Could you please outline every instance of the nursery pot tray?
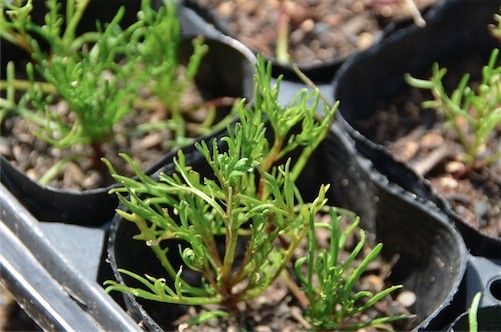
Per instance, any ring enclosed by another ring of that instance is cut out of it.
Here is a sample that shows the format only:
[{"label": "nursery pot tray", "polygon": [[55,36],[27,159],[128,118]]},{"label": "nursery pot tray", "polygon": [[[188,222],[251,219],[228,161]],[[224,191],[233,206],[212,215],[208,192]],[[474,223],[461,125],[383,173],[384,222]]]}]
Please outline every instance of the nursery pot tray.
[{"label": "nursery pot tray", "polygon": [[[86,330],[90,331],[123,330],[133,331],[138,330],[137,326],[129,317],[103,290],[96,280],[85,275],[81,269],[90,267],[84,258],[92,252],[92,248],[84,248],[88,252],[79,260],[69,261],[67,256],[63,255],[57,247],[56,242],[79,241],[78,232],[68,233],[63,230],[58,234],[72,238],[58,238],[54,228],[50,227],[51,235],[50,241],[40,224],[12,195],[4,186],[0,184],[0,259],[1,281],[14,296],[16,300],[38,325],[45,330]],[[95,256],[90,264],[96,261]],[[100,257],[100,253],[93,252]],[[75,250],[82,249],[77,246]]]},{"label": "nursery pot tray", "polygon": [[[485,288],[488,281],[478,278],[469,270],[469,281],[464,277],[469,256],[467,250],[474,249],[479,256],[485,256],[485,251],[478,251],[472,238],[462,233],[468,240],[467,247],[444,211],[437,208],[436,202],[416,189],[414,193],[408,188],[418,188],[428,194],[426,189],[407,168],[395,165],[389,156],[362,140],[348,128],[336,124],[311,158],[298,183],[307,200],[308,193],[315,193],[322,182],[331,184],[329,204],[350,208],[361,216],[363,227],[375,235],[377,240],[384,243],[383,256],[400,255],[392,281],[400,283],[417,294],[418,300],[414,307],[417,317],[415,329],[434,330],[445,328],[466,310],[466,298],[473,290]],[[139,330],[138,326],[102,288],[95,280],[96,273],[106,273],[101,265],[98,272],[95,267],[106,260],[100,249],[106,245],[101,241],[117,202],[113,199],[105,216],[98,220],[83,213],[75,213],[81,220],[74,225],[75,220],[66,214],[54,218],[32,217],[35,191],[23,187],[21,192],[0,185],[0,257],[1,279],[24,309],[43,328],[49,330]],[[119,223],[118,216],[113,223],[109,244],[109,254],[114,267],[125,268],[139,272],[127,257],[127,253],[140,256],[136,263],[148,262],[152,252],[138,246],[138,241],[131,246],[132,223]],[[134,319],[143,321],[148,329],[156,330],[167,325],[158,319],[173,307],[156,309],[130,296],[125,296],[125,301]],[[181,7],[179,11],[184,32],[190,34],[202,33],[207,36],[221,38],[220,32],[206,24],[193,10]],[[85,259],[71,242],[79,241],[78,233],[83,230],[91,236],[94,248]],[[294,80],[284,80],[280,102],[285,104],[304,85]],[[204,169],[202,159],[192,145],[183,149],[189,162]],[[171,173],[173,152],[157,163],[156,169]],[[324,84],[319,87],[331,100],[333,95],[331,85]],[[237,48],[248,60],[253,55],[237,41]],[[42,225],[40,221],[54,219],[65,224]],[[89,204],[91,208],[104,206],[97,199]],[[92,222],[100,228],[80,228]],[[396,38],[401,31],[396,29],[388,38]],[[488,257],[499,256],[499,251],[489,251]],[[2,166],[2,183],[9,184],[6,177]],[[117,280],[123,281],[122,276],[114,270]],[[84,276],[82,269],[88,270],[88,275]],[[60,201],[57,196],[52,203]],[[30,206],[30,212],[23,205]]]}]

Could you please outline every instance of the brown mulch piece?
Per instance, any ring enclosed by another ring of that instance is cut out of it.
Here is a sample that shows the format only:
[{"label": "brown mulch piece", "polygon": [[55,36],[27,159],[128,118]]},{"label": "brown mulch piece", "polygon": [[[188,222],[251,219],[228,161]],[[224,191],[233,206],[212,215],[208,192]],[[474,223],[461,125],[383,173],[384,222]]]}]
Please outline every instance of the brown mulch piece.
[{"label": "brown mulch piece", "polygon": [[278,22],[282,13],[286,12],[289,20],[289,53],[293,61],[300,64],[313,64],[346,57],[357,51],[365,49],[372,45],[381,35],[383,30],[390,22],[411,16],[413,12],[413,3],[421,10],[437,1],[435,0],[344,0],[337,1],[325,0],[263,0],[259,1],[237,0],[196,0],[198,4],[213,11],[216,15],[222,19],[223,24],[245,44],[255,51],[274,58],[278,33]]}]

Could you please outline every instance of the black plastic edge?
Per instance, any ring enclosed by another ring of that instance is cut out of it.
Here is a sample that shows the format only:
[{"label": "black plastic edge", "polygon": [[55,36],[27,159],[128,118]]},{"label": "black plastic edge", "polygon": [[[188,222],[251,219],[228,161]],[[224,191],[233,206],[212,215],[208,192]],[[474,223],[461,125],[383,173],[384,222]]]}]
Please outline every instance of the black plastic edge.
[{"label": "black plastic edge", "polygon": [[355,141],[343,129],[339,124],[335,123],[330,130],[336,134],[345,144],[348,149],[351,150],[361,168],[365,170],[369,175],[373,182],[380,186],[385,190],[414,206],[418,209],[424,211],[433,217],[451,231],[462,254],[460,256],[459,269],[456,280],[454,280],[451,290],[440,306],[435,309],[429,316],[418,324],[414,330],[419,331],[426,330],[428,326],[442,310],[449,306],[453,302],[456,295],[465,276],[469,259],[468,250],[461,235],[454,224],[447,221],[447,216],[441,211],[435,208],[433,203],[405,190],[398,185],[388,180],[388,178],[376,170],[373,166],[372,162],[357,152],[355,148]]}]

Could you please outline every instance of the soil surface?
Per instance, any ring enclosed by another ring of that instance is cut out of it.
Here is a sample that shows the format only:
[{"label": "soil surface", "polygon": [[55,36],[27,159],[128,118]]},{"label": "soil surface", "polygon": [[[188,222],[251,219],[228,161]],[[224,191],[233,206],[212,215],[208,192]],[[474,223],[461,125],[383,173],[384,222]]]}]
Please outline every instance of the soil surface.
[{"label": "soil surface", "polygon": [[[446,126],[443,115],[431,109],[422,109],[422,101],[434,99],[428,91],[409,88],[388,103],[380,104],[373,116],[358,123],[358,128],[366,137],[388,148],[398,160],[405,162],[419,174],[425,176],[436,191],[449,202],[453,210],[465,221],[485,234],[495,237],[501,237],[501,159],[487,165],[478,164],[470,170],[462,161],[462,148],[458,143],[454,132]],[[449,69],[444,82],[444,87],[451,92],[456,87],[462,74],[468,72],[471,76],[471,87],[475,88],[481,80],[481,65],[486,63],[486,59],[477,56],[455,63],[440,65]],[[490,156],[501,153],[501,124],[491,134],[480,157]],[[420,77],[426,78],[431,77],[429,73]],[[462,122],[457,123],[462,126],[467,125]]]},{"label": "soil surface", "polygon": [[288,20],[289,24],[289,53],[293,61],[299,64],[313,64],[346,57],[356,52],[367,48],[377,41],[383,30],[390,22],[411,16],[413,4],[421,10],[437,1],[435,0],[342,0],[338,1],[326,0],[263,0],[259,1],[237,0],[191,0],[206,8],[210,9],[232,33],[245,44],[256,52],[263,53],[270,57],[275,57],[275,51],[277,42],[279,21]]},{"label": "soil surface", "polygon": [[[217,306],[189,307],[188,312],[176,321],[178,331],[218,331],[222,330],[233,331],[239,331],[243,330],[264,332],[279,331],[285,331],[290,332],[311,330],[312,327],[304,315],[304,308],[287,285],[287,281],[281,276],[277,281],[268,288],[263,294],[246,304],[239,303],[240,316],[228,319],[214,318],[200,325],[187,325],[188,320],[203,312],[216,309],[223,310],[225,309]],[[369,320],[378,317],[412,313],[416,297],[414,293],[408,290],[400,289],[388,296],[364,313],[354,318],[350,323]],[[391,268],[397,261],[388,262],[379,257],[371,263],[356,285],[356,290],[368,290],[374,293],[382,290],[390,285]],[[347,258],[358,242],[359,238],[358,234],[349,237],[344,248],[340,253],[342,263]],[[395,322],[385,327],[396,330],[410,330],[415,324],[413,318]],[[317,232],[317,243],[325,249],[329,246],[330,231],[320,228]],[[361,261],[370,251],[372,247],[367,244],[354,262],[353,266],[358,266]],[[296,250],[294,259],[307,255],[306,246],[304,245]],[[288,271],[294,284],[294,271]],[[374,328],[367,328],[363,331],[378,331]]]},{"label": "soil surface", "polygon": [[[105,166],[99,159],[94,157],[94,152],[90,145],[80,145],[63,149],[57,148],[33,135],[37,128],[33,122],[13,114],[6,118],[1,125],[0,144],[0,153],[9,160],[19,170],[35,181],[40,180],[48,170],[60,160],[69,159],[62,169],[48,184],[52,187],[80,191],[107,186],[114,182]],[[124,152],[131,156],[145,170],[151,166],[174,147],[190,143],[191,139],[178,142],[174,142],[172,129],[166,126],[169,115],[161,103],[157,99],[147,97],[143,100],[149,104],[147,109],[136,107],[122,121],[115,125],[113,137],[101,145],[102,155],[109,160],[120,174],[133,175],[132,170],[117,153]],[[207,134],[198,130],[208,113],[209,102],[203,102],[195,86],[189,88],[182,101],[183,109],[192,111],[184,113],[188,137],[195,137]],[[52,111],[56,112],[64,118],[70,116],[67,104],[62,101],[52,106]],[[233,98],[224,98],[217,103],[232,104]],[[146,125],[157,126],[156,128],[140,129]]]}]

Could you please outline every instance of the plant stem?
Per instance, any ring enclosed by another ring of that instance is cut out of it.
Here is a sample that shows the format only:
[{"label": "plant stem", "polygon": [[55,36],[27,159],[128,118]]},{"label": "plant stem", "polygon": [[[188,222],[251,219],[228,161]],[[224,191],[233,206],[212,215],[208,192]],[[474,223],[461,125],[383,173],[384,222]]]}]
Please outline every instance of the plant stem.
[{"label": "plant stem", "polygon": [[288,51],[289,27],[289,20],[290,20],[287,9],[286,0],[280,0],[279,6],[278,29],[278,33],[276,51],[276,58],[278,62],[282,64],[286,64],[290,62],[290,59]]},{"label": "plant stem", "polygon": [[66,164],[70,162],[79,158],[81,156],[77,155],[70,155],[56,162],[53,166],[48,169],[38,181],[41,185],[46,185],[55,177],[62,171]]},{"label": "plant stem", "polygon": [[101,143],[97,142],[92,142],[90,145],[93,151],[92,162],[93,168],[101,173],[102,171],[106,171],[105,167],[101,160],[104,156],[104,150],[103,152]]},{"label": "plant stem", "polygon": [[478,322],[477,318],[478,308],[481,297],[481,292],[478,292],[474,297],[468,314],[469,330],[471,332],[477,332],[478,330]]},{"label": "plant stem", "polygon": [[[0,90],[10,89],[8,88],[12,87],[17,90],[28,90],[32,87],[33,83],[30,81],[26,80],[22,80],[16,79],[17,80],[7,81],[0,81]],[[34,82],[35,85],[39,86],[42,92],[49,94],[55,94],[58,92],[56,88],[53,84],[45,82]]]},{"label": "plant stem", "polygon": [[241,263],[239,269],[235,275],[234,278],[234,283],[237,284],[241,281],[242,281],[242,278],[244,270],[250,259],[252,254],[253,254],[253,250],[252,250],[254,243],[254,236],[251,236],[250,242],[249,242],[245,253]]},{"label": "plant stem", "polygon": [[225,214],[227,234],[226,235],[226,249],[223,261],[223,265],[221,273],[221,278],[223,287],[227,295],[231,295],[231,290],[233,286],[233,281],[231,277],[232,268],[234,260],[237,242],[238,238],[238,234],[237,229],[235,229],[234,221],[231,213],[233,206],[233,195],[232,188],[228,186],[228,190],[226,199],[227,205]]},{"label": "plant stem", "polygon": [[309,304],[309,302],[307,298],[303,292],[298,286],[296,282],[292,279],[289,273],[286,269],[284,269],[281,275],[287,286],[291,292],[298,301],[303,309],[307,307]]},{"label": "plant stem", "polygon": [[[273,146],[264,160],[261,165],[262,172],[268,172],[274,163],[277,159],[279,155],[283,145],[283,137],[276,136],[274,142]],[[265,192],[265,180],[261,177],[259,181],[258,193],[257,194],[259,199],[263,199]]]},{"label": "plant stem", "polygon": [[[143,236],[146,242],[151,241],[150,247],[159,261],[161,265],[174,281],[177,273],[169,261],[164,250],[159,246],[161,245],[154,243],[157,239],[154,230],[148,226],[143,218],[136,216],[133,221],[136,225]],[[198,289],[190,285],[182,279],[180,280],[185,288],[189,289],[192,294],[197,294],[202,295],[205,293],[200,289]]]},{"label": "plant stem", "polygon": [[[173,280],[174,280],[176,276],[176,272],[166,256],[165,252],[161,249],[159,245],[155,243],[150,245],[150,247],[160,262],[162,266]],[[156,241],[156,237],[152,229],[148,227],[144,219],[138,216],[134,221],[138,228],[140,232],[144,237],[144,241]]]},{"label": "plant stem", "polygon": [[[300,70],[296,63],[292,64],[292,68],[294,72],[300,79],[300,80],[313,90],[317,90],[322,101],[330,108],[334,106],[313,81]],[[315,118],[319,119],[318,114]]]},{"label": "plant stem", "polygon": [[[73,40],[75,35],[75,31],[86,8],[90,0],[81,0],[77,2],[77,7],[75,13],[71,15],[71,19],[67,24],[66,29],[62,38],[63,43],[68,51],[70,45]],[[74,0],[68,2],[72,4]],[[67,10],[71,10],[71,8]]]}]

